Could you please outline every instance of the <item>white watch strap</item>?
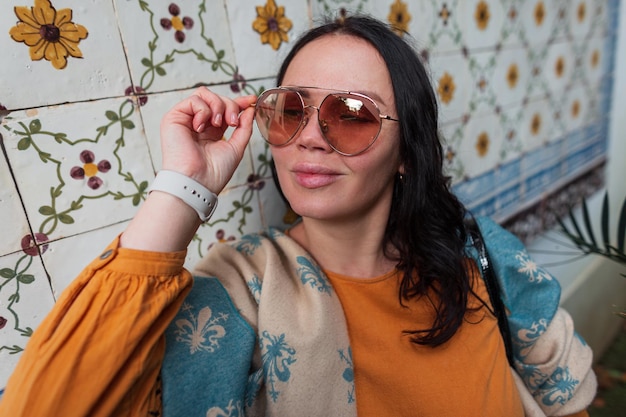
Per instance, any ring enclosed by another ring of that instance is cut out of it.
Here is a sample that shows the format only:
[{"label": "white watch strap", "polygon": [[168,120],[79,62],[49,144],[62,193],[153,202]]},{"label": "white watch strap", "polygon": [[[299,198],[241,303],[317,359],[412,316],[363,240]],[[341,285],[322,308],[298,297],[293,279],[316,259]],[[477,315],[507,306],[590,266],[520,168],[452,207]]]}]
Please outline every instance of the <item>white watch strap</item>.
[{"label": "white watch strap", "polygon": [[213,213],[217,205],[218,196],[196,181],[184,175],[177,172],[166,170],[160,170],[151,185],[149,192],[154,191],[161,191],[172,195],[180,199],[196,211],[203,222],[207,221]]}]

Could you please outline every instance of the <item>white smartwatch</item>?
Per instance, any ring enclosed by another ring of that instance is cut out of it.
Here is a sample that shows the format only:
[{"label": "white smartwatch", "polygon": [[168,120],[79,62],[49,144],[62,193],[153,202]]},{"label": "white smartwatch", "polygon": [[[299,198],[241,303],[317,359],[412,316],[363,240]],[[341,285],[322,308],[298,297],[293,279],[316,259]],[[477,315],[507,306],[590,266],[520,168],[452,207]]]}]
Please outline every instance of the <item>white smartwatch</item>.
[{"label": "white smartwatch", "polygon": [[166,170],[160,170],[151,185],[149,192],[154,191],[159,191],[167,193],[180,199],[192,208],[197,212],[202,222],[206,222],[214,212],[217,205],[218,196],[196,181],[184,175],[177,172]]}]

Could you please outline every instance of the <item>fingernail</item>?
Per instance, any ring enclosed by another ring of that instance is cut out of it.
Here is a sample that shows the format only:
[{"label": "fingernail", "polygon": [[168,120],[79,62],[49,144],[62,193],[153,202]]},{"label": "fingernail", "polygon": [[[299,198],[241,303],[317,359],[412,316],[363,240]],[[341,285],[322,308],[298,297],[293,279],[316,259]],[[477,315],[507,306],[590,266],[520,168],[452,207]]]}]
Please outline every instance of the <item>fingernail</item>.
[{"label": "fingernail", "polygon": [[221,125],[222,117],[222,115],[220,114],[216,114],[214,118],[214,125],[218,126]]},{"label": "fingernail", "polygon": [[205,128],[205,124],[203,122],[202,124],[198,126],[196,131],[199,133],[203,132]]},{"label": "fingernail", "polygon": [[230,122],[231,126],[236,126],[238,123],[238,116],[236,114],[232,114],[230,118],[231,119]]}]

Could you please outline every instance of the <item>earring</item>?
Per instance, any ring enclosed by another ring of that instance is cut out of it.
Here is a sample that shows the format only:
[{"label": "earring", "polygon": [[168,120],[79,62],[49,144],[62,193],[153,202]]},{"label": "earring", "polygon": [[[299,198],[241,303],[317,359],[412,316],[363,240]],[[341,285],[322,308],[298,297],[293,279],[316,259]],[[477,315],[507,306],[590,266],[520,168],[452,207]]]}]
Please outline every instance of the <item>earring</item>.
[{"label": "earring", "polygon": [[402,182],[404,182],[404,175],[401,173],[397,174],[399,175],[399,180]]}]

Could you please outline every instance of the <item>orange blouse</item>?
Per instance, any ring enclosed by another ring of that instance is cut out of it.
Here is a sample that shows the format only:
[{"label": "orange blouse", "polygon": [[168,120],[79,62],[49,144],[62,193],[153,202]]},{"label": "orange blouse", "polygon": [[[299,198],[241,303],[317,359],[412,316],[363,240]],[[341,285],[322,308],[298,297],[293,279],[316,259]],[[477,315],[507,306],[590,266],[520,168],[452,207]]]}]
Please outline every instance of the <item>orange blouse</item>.
[{"label": "orange blouse", "polygon": [[[0,403],[0,417],[51,416],[136,416],[159,415],[161,408],[158,377],[165,347],[163,333],[180,307],[192,284],[192,277],[183,267],[185,253],[156,253],[119,248],[117,238],[100,256],[86,268],[62,295],[51,312],[34,333],[9,381]],[[400,330],[416,328],[415,316],[419,316],[420,305],[411,305],[406,309],[398,307],[395,274],[372,280],[355,280],[330,274],[347,314],[352,344],[359,416],[410,415],[429,415],[445,416],[450,405],[463,404],[462,410],[489,410],[490,415],[519,415],[519,399],[509,376],[502,343],[497,340],[497,325],[490,315],[476,315],[476,323],[465,323],[455,337],[443,347],[433,349],[412,345]],[[481,337],[468,337],[468,330],[477,326]],[[455,392],[455,397],[450,399],[449,392]],[[576,416],[588,416],[585,411]]]}]

